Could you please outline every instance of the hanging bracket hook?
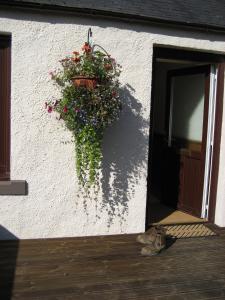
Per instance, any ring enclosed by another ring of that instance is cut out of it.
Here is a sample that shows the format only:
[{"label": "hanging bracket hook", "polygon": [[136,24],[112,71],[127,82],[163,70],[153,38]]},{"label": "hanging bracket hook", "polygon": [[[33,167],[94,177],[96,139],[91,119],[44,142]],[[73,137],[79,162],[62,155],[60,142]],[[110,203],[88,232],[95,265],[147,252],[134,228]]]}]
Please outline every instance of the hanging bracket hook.
[{"label": "hanging bracket hook", "polygon": [[88,43],[91,47],[92,45],[92,31],[90,27],[88,30],[87,44]]}]

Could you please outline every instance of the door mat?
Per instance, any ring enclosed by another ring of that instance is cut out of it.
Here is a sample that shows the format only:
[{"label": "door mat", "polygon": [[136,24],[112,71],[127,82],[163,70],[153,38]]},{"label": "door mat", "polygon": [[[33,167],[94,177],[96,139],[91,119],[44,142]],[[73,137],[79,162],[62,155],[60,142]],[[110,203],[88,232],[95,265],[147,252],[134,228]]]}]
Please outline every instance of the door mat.
[{"label": "door mat", "polygon": [[187,224],[167,225],[163,225],[163,228],[165,228],[166,232],[167,235],[172,237],[173,238],[181,239],[182,238],[201,237],[214,236],[218,235],[214,232],[212,230],[202,223],[196,223],[194,224]]}]

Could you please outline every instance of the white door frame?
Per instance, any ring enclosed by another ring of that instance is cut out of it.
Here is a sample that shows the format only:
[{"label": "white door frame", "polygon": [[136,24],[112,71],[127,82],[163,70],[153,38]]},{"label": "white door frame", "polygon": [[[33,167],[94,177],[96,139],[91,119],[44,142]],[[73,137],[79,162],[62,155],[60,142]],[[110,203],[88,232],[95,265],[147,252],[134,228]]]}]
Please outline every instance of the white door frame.
[{"label": "white door frame", "polygon": [[216,65],[211,65],[210,75],[210,79],[209,102],[208,116],[207,133],[206,152],[205,161],[205,165],[204,180],[203,191],[202,208],[201,217],[207,219],[208,217],[209,208],[210,188],[211,181],[212,161],[213,156],[214,134],[215,119],[216,103],[217,83],[217,79],[218,69]]}]

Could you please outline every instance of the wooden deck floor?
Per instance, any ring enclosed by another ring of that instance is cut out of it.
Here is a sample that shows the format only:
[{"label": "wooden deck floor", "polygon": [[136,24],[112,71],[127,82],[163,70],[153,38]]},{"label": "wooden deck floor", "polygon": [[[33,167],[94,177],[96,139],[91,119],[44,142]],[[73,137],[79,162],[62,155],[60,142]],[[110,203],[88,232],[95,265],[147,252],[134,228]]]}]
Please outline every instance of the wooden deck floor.
[{"label": "wooden deck floor", "polygon": [[225,299],[225,231],[220,231],[220,236],[205,238],[197,238],[178,240],[158,256],[150,257],[144,257],[140,256],[141,245],[135,241],[136,235],[111,236],[101,237],[56,239],[11,241],[0,241],[0,300],[13,299],[39,299],[43,300],[86,299],[108,300],[125,299],[158,299],[176,300],[185,299],[191,300],[212,299]]}]

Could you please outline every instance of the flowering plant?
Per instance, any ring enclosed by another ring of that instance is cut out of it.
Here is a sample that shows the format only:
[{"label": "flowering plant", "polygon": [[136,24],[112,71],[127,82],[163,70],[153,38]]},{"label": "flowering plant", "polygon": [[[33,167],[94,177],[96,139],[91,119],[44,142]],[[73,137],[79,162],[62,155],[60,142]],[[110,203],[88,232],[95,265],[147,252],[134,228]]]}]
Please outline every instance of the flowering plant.
[{"label": "flowering plant", "polygon": [[50,114],[53,110],[59,114],[59,119],[64,120],[66,126],[74,135],[76,142],[75,151],[76,149],[76,166],[79,182],[85,187],[89,187],[93,184],[97,183],[98,174],[101,164],[102,153],[101,149],[101,145],[104,129],[118,118],[121,107],[121,102],[119,98],[119,83],[118,78],[121,72],[121,68],[110,55],[106,54],[102,51],[94,51],[95,46],[91,47],[89,43],[85,43],[80,54],[76,50],[73,55],[60,60],[61,68],[50,73],[51,77],[60,89],[61,93],[60,99],[56,100],[51,100],[45,103],[46,109]]}]

